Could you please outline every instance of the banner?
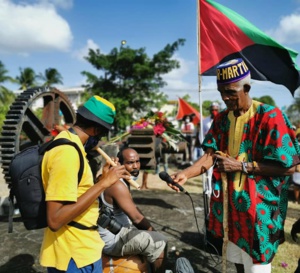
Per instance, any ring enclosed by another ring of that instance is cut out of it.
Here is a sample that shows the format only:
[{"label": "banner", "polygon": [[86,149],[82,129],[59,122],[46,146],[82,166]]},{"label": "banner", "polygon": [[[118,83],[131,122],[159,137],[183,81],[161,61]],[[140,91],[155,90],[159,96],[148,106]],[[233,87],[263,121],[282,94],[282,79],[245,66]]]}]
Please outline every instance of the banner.
[{"label": "banner", "polygon": [[192,115],[193,117],[193,122],[196,126],[200,121],[200,113],[187,102],[181,98],[179,98],[178,101],[178,108],[176,118],[176,120],[180,120],[186,115]]}]

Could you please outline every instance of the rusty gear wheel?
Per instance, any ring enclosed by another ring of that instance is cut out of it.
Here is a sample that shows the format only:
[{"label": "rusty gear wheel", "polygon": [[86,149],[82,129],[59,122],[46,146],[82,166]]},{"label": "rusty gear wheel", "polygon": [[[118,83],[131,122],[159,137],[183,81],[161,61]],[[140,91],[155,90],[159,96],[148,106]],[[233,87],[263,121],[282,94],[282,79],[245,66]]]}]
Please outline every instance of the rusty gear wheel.
[{"label": "rusty gear wheel", "polygon": [[43,143],[52,138],[51,133],[55,125],[61,124],[62,120],[66,125],[72,125],[75,121],[76,114],[67,96],[62,92],[54,88],[40,87],[25,90],[15,100],[10,107],[3,125],[1,138],[0,139],[0,162],[2,166],[4,177],[7,184],[10,184],[10,178],[8,172],[10,162],[14,155],[23,149],[29,146],[35,145],[39,143]]}]

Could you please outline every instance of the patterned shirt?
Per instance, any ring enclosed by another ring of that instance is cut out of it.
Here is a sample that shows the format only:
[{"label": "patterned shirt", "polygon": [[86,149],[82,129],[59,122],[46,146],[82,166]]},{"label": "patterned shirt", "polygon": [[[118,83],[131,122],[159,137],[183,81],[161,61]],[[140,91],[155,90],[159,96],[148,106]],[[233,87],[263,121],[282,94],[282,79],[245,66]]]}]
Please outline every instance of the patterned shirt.
[{"label": "patterned shirt", "polygon": [[[252,257],[253,263],[266,264],[271,262],[280,243],[284,242],[284,222],[286,217],[288,198],[288,176],[265,176],[253,174],[245,174],[241,172],[227,173],[228,189],[228,217],[229,239]],[[212,148],[216,151],[222,151],[242,162],[274,162],[274,169],[279,164],[283,167],[289,168],[298,163],[300,151],[292,126],[287,118],[278,108],[252,100],[251,108],[241,116],[235,117],[232,111],[225,110],[217,116],[204,140],[203,149]],[[215,237],[223,238],[223,199],[222,191],[218,198],[211,196],[209,227],[208,228]],[[220,174],[215,167],[213,177],[214,183],[222,184]]]}]

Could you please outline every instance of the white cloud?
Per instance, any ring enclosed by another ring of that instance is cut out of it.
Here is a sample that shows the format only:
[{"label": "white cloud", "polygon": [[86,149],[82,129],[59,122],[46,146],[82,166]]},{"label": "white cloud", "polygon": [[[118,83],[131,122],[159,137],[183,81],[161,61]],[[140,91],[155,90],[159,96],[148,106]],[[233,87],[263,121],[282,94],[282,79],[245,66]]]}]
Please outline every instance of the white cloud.
[{"label": "white cloud", "polygon": [[[179,97],[182,97],[188,94],[190,97],[191,101],[198,103],[200,98],[199,95],[198,73],[198,64],[193,61],[187,61],[177,56],[173,57],[180,62],[180,68],[173,70],[162,78],[167,82],[167,86],[162,89],[162,90],[171,100],[176,99]],[[216,100],[221,101],[221,100],[217,87],[215,77],[202,77],[201,89],[201,93],[202,101],[206,100],[210,100],[214,101]],[[191,80],[191,76],[195,78]]]},{"label": "white cloud", "polygon": [[82,48],[73,52],[72,56],[82,61],[84,60],[84,57],[88,56],[89,49],[94,49],[92,50],[100,49],[100,48],[92,39],[88,39],[86,45]]},{"label": "white cloud", "polygon": [[277,28],[267,31],[267,34],[274,38],[277,42],[285,44],[290,44],[299,43],[300,41],[300,31],[299,33],[300,25],[300,15],[299,13],[295,13],[290,15],[282,17]]},{"label": "white cloud", "polygon": [[69,9],[73,7],[73,0],[42,0],[39,2],[44,3],[49,3],[55,5],[57,7],[64,9]]},{"label": "white cloud", "polygon": [[172,79],[184,76],[185,75],[190,72],[190,66],[193,65],[193,62],[189,62],[185,60],[184,59],[179,57],[180,56],[175,55],[173,59],[175,59],[179,62],[180,66],[180,68],[178,69],[174,69],[169,73],[164,76],[167,78]]},{"label": "white cloud", "polygon": [[29,54],[33,52],[50,51],[54,50],[61,51],[68,51],[71,45],[73,38],[70,28],[66,20],[61,17],[56,11],[54,5],[47,3],[28,5],[30,4],[15,4],[7,0],[0,0],[0,52],[7,53]]},{"label": "white cloud", "polygon": [[166,85],[165,89],[174,90],[180,90],[184,89],[188,91],[190,89],[195,89],[195,86],[184,79],[189,73],[195,73],[191,71],[195,65],[195,63],[191,61],[187,61],[177,56],[174,56],[174,60],[175,58],[180,64],[180,68],[178,69],[174,69],[169,73],[163,76],[164,81],[168,82],[167,83],[167,87]]},{"label": "white cloud", "polygon": [[71,9],[73,6],[73,0],[24,0],[22,1],[23,5],[25,3],[29,4],[30,3],[36,3],[43,6],[54,6],[58,8],[65,9]]}]

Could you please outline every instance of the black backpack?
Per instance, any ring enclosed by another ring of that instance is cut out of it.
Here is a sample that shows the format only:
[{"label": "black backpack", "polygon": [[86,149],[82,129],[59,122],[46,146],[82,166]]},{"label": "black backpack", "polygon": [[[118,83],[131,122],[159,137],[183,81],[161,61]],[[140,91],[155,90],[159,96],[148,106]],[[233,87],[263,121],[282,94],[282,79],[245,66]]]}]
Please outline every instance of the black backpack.
[{"label": "black backpack", "polygon": [[[41,173],[41,165],[45,152],[48,151],[57,146],[64,145],[70,145],[77,149],[80,159],[80,168],[78,174],[78,183],[80,182],[83,172],[84,161],[83,160],[83,156],[77,144],[65,138],[59,138],[61,139],[52,140],[41,145],[34,145],[23,150],[14,156],[10,164],[9,171],[11,178],[10,200],[9,219],[9,225],[8,232],[12,233],[12,228],[14,209],[14,197],[16,198],[16,202],[21,215],[22,220],[27,230],[33,230],[47,227],[46,205],[44,188],[43,187]],[[71,225],[81,229],[96,229],[97,226],[87,227],[73,221],[67,225]]]}]

